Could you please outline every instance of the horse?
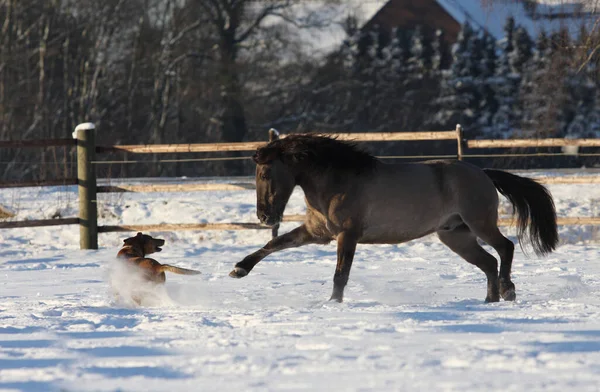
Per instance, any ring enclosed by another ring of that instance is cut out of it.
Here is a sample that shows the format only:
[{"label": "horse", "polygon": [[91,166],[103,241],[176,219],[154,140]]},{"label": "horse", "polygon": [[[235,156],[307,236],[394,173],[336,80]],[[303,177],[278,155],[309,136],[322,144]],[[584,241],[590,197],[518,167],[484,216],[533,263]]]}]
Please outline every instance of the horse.
[{"label": "horse", "polygon": [[[435,233],[444,244],[460,257],[482,270],[487,278],[486,302],[511,301],[516,300],[516,290],[510,276],[515,244],[503,235],[497,227],[499,201],[498,192],[510,201],[517,216],[517,239],[523,250],[523,243],[530,244],[538,256],[545,256],[557,248],[558,239],[555,205],[550,192],[536,181],[501,170],[484,169],[459,160],[431,160],[415,163],[385,163],[357,146],[355,142],[340,140],[334,136],[314,134],[291,134],[284,138],[274,140],[256,150],[252,158],[256,165],[257,217],[263,225],[273,226],[282,222],[283,212],[296,185],[305,192],[306,214],[303,224],[287,233],[274,238],[263,247],[236,263],[229,275],[233,278],[244,278],[264,257],[281,250],[311,244],[326,244],[337,240],[337,262],[334,274],[331,300],[343,302],[344,289],[347,284],[357,244],[399,244]],[[497,251],[501,261],[498,273],[498,261],[477,242],[479,238]]]}]

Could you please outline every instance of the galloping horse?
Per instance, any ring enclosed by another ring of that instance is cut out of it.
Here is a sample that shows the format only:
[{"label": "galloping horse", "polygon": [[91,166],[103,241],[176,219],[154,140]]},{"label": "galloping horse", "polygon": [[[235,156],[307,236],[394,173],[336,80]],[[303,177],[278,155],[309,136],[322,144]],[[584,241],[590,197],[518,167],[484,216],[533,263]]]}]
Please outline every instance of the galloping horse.
[{"label": "galloping horse", "polygon": [[[229,275],[235,278],[245,277],[266,255],[288,248],[311,244],[325,244],[337,239],[337,262],[331,299],[342,303],[344,289],[347,284],[357,244],[396,244],[419,238],[435,232],[443,243],[468,262],[480,268],[487,276],[487,302],[497,302],[501,298],[512,302],[516,297],[515,286],[511,280],[511,272],[514,244],[500,232],[497,225],[499,200],[497,190],[511,201],[517,216],[517,238],[521,244],[528,239],[537,255],[546,255],[556,248],[558,241],[555,206],[552,197],[546,188],[535,181],[500,170],[482,169],[462,161],[438,160],[419,163],[386,164],[349,142],[343,142],[331,137],[309,134],[293,134],[281,139],[277,139],[258,149],[252,157],[256,165],[257,216],[263,224],[273,226],[281,221],[285,207],[296,185],[304,191],[307,210],[305,222],[293,230],[271,240],[262,248],[237,263]],[[499,252],[501,262],[499,273],[497,259],[478,245],[478,237]]]}]

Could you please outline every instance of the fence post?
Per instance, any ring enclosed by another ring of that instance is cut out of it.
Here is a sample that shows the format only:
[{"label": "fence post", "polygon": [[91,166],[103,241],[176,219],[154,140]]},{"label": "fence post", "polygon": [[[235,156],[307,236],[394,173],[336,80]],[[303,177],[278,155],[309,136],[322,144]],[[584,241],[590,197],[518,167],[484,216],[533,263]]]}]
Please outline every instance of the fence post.
[{"label": "fence post", "polygon": [[463,159],[463,149],[462,130],[462,126],[459,124],[456,125],[457,141],[457,159],[460,161],[464,160]]},{"label": "fence post", "polygon": [[75,129],[74,135],[77,140],[78,193],[79,195],[79,214],[80,236],[80,249],[98,249],[97,205],[96,192],[96,173],[94,165],[92,163],[95,159],[95,125],[92,123],[83,123],[78,125]]},{"label": "fence post", "polygon": [[[269,137],[269,142],[279,139],[279,133],[276,129],[272,128],[268,131]],[[272,229],[272,238],[274,238],[278,236],[278,230],[280,226],[279,222],[278,224],[274,225]]]}]

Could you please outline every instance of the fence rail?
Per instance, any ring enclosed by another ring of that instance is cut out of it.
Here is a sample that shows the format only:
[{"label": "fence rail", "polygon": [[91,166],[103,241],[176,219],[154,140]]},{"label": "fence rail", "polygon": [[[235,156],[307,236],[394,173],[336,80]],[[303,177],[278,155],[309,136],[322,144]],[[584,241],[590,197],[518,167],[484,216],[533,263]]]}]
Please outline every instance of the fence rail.
[{"label": "fence rail", "polygon": [[47,219],[45,220],[34,220],[14,221],[10,221],[0,222],[0,229],[11,228],[25,228],[32,227],[55,226],[76,224],[80,224],[80,219],[75,217],[73,218]]},{"label": "fence rail", "polygon": [[134,225],[109,225],[99,226],[97,230],[101,233],[112,232],[143,231],[149,232],[166,231],[199,230],[236,230],[259,229],[269,229],[271,228],[255,223],[247,223],[209,223],[187,224],[156,224]]},{"label": "fence rail", "polygon": [[[0,222],[0,229],[80,224],[80,245],[82,249],[96,249],[98,233],[133,231],[220,230],[271,229],[256,223],[241,222],[217,223],[126,225],[106,225],[98,226],[96,197],[97,193],[117,192],[175,192],[231,190],[248,190],[255,189],[255,184],[251,182],[188,184],[155,184],[129,185],[125,184],[97,186],[96,165],[107,163],[138,163],[143,161],[130,160],[124,161],[96,161],[96,154],[111,152],[125,152],[137,154],[228,152],[252,151],[261,146],[266,145],[267,141],[227,143],[95,146],[95,125],[90,123],[79,124],[74,133],[75,139],[0,141],[0,148],[25,148],[63,146],[77,146],[78,179],[69,178],[60,180],[32,181],[17,181],[0,183],[0,188],[11,188],[35,186],[77,185],[79,193],[79,217],[73,218]],[[600,147],[600,139],[523,139],[501,140],[463,140],[461,125],[457,125],[456,129],[451,131],[364,133],[342,133],[330,134],[341,140],[351,140],[357,142],[380,142],[436,140],[456,140],[456,155],[445,155],[442,157],[460,159],[476,157],[506,156],[501,154],[466,154],[463,149],[510,148],[584,147]],[[534,179],[544,184],[600,184],[600,176],[577,176],[575,177],[538,177]],[[558,225],[600,225],[600,217],[559,217]],[[160,162],[178,162],[211,160],[242,159],[246,158],[212,158],[163,160]],[[573,155],[572,151],[563,153],[508,154],[512,156]],[[284,222],[296,222],[304,220],[304,215],[288,215],[284,217]],[[427,159],[431,156],[388,156],[379,158],[393,159],[398,158]],[[288,137],[273,130],[269,130],[269,140]],[[514,224],[513,220],[503,218],[498,221],[499,225],[508,226]]]},{"label": "fence rail", "polygon": [[564,139],[551,138],[547,139],[518,139],[496,140],[470,140],[466,142],[467,148],[525,148],[548,147],[563,147],[568,146],[591,147],[600,147],[600,139]]},{"label": "fence rail", "polygon": [[34,148],[45,147],[68,146],[74,146],[78,143],[76,139],[38,139],[36,140],[24,140],[4,141],[0,141],[0,148]]},{"label": "fence rail", "polygon": [[0,182],[0,188],[14,188],[27,187],[50,186],[77,185],[78,183],[78,178],[65,178],[67,179],[49,180],[25,181]]},{"label": "fence rail", "polygon": [[242,190],[255,189],[255,183],[246,183],[216,184],[163,184],[141,185],[120,185],[98,186],[96,191],[99,193],[111,193],[134,192],[181,192],[204,191],[219,191]]},{"label": "fence rail", "polygon": [[[252,151],[268,143],[266,142],[245,142],[190,144],[166,144],[144,145],[128,145],[100,146],[96,147],[96,153],[117,152],[127,152],[141,154],[184,153],[213,152],[229,152]],[[456,140],[457,136],[457,131],[441,131],[437,132],[397,132],[375,133],[336,133],[335,136],[341,140],[349,140],[365,142],[368,141],[401,141],[446,140]],[[287,135],[281,135],[284,139]]]},{"label": "fence rail", "polygon": [[140,154],[184,153],[213,152],[225,152],[248,151],[252,151],[263,145],[267,142],[239,142],[237,143],[218,143],[196,144],[173,144],[151,145],[128,145],[100,146],[96,147],[96,152],[100,154],[108,152],[126,152]]}]

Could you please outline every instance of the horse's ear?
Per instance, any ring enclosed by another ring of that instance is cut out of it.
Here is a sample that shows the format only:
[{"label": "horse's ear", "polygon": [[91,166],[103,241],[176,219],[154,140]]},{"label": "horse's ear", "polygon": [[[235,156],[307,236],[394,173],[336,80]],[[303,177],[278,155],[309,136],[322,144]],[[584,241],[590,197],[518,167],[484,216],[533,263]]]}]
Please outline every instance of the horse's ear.
[{"label": "horse's ear", "polygon": [[252,157],[253,161],[258,164],[265,164],[271,162],[276,159],[280,157],[280,149],[271,147],[264,147],[257,149],[255,153]]}]

